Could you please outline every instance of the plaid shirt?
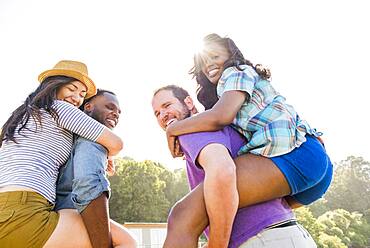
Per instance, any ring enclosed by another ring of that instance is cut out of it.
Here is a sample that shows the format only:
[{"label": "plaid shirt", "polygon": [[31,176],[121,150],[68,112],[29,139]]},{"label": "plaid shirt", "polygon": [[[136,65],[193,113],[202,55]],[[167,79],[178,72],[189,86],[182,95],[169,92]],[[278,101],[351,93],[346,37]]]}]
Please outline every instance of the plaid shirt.
[{"label": "plaid shirt", "polygon": [[217,93],[220,98],[224,92],[237,90],[246,92],[250,97],[249,101],[244,102],[241,108],[238,112],[232,126],[243,135],[247,138],[248,142],[239,150],[239,154],[243,154],[248,152],[268,157],[274,157],[288,153],[306,141],[305,134],[311,134],[318,137],[322,134],[311,128],[306,121],[300,119],[293,107],[285,103],[285,98],[278,93],[272,86],[268,80],[262,80],[252,67],[243,64],[240,71],[235,67],[227,68],[223,73],[218,83],[217,89]]}]

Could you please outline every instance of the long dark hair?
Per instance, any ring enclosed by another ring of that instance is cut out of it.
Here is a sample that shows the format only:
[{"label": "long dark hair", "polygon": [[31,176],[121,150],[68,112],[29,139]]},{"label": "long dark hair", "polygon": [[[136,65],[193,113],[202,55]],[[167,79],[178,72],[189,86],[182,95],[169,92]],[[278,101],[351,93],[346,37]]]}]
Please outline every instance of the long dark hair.
[{"label": "long dark hair", "polygon": [[58,89],[62,86],[70,83],[77,80],[71,77],[61,76],[52,76],[47,78],[39,85],[37,89],[28,96],[22,105],[17,108],[11,115],[2,128],[0,138],[0,148],[5,140],[16,142],[14,135],[16,128],[21,125],[18,130],[18,134],[26,125],[30,117],[34,119],[36,123],[36,128],[38,124],[42,125],[41,120],[41,113],[40,109],[44,109],[57,118],[59,117],[52,106],[53,102],[56,98],[56,93]]},{"label": "long dark hair", "polygon": [[[240,70],[240,65],[247,65],[251,66],[262,79],[268,80],[271,76],[270,70],[266,68],[260,64],[255,65],[248,60],[244,58],[243,54],[236,45],[232,39],[225,37],[221,37],[217,34],[212,33],[206,36],[203,40],[204,44],[216,43],[227,49],[231,57],[226,61],[224,65],[224,69],[234,66]],[[217,85],[210,82],[204,74],[201,69],[203,64],[203,59],[201,54],[196,54],[194,57],[194,67],[188,72],[195,77],[198,85],[197,90],[197,98],[200,103],[204,106],[206,110],[212,108],[218,100],[217,91],[216,92]]]}]

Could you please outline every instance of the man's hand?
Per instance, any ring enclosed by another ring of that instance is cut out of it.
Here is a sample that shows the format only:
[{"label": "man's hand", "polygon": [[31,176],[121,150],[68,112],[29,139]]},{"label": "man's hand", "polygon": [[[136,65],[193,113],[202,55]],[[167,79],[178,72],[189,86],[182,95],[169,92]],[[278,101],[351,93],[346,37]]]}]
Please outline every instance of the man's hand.
[{"label": "man's hand", "polygon": [[174,124],[171,124],[167,127],[166,131],[168,146],[169,149],[173,158],[180,157],[181,157],[184,155],[182,151],[181,150],[180,143],[179,145],[178,137],[172,135],[171,132],[171,126],[175,125]]},{"label": "man's hand", "polygon": [[107,162],[107,167],[106,171],[108,176],[113,176],[115,173],[115,167],[114,158],[110,156],[109,155]]}]

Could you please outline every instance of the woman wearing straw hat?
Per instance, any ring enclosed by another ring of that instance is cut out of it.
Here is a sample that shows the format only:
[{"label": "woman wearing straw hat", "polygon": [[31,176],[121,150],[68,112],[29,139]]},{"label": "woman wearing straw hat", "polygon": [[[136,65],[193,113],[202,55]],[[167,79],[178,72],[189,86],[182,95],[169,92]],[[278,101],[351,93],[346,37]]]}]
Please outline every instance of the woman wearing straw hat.
[{"label": "woman wearing straw hat", "polygon": [[59,167],[67,161],[73,145],[73,135],[75,134],[98,143],[107,148],[109,155],[116,155],[122,148],[122,140],[105,126],[86,115],[78,109],[84,99],[96,95],[96,88],[94,82],[89,78],[86,65],[80,62],[64,60],[57,63],[54,68],[41,73],[39,77],[40,85],[26,98],[25,102],[14,111],[2,128],[0,138],[0,247],[90,247],[90,242],[80,215],[62,212],[58,213],[52,210],[55,202],[56,184]]}]

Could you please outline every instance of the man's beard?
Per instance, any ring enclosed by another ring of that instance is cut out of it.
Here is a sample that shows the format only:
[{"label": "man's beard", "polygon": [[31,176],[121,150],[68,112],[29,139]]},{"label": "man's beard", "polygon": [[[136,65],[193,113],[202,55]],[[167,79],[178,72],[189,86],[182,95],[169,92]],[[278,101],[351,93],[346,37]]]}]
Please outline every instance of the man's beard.
[{"label": "man's beard", "polygon": [[182,114],[183,118],[181,119],[185,119],[191,116],[191,112],[190,111],[184,103],[183,105],[183,109]]},{"label": "man's beard", "polygon": [[104,119],[100,114],[98,111],[92,111],[85,113],[88,115],[92,118],[104,125],[105,125],[104,120]]}]

